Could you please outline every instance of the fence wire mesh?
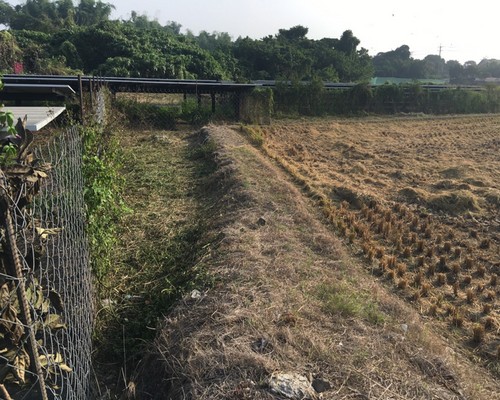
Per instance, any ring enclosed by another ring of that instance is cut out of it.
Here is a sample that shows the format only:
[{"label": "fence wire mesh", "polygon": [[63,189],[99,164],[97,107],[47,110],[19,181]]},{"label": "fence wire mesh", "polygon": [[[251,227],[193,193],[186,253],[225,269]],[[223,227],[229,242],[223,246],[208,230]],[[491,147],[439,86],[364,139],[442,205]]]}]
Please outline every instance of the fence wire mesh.
[{"label": "fence wire mesh", "polygon": [[29,156],[31,161],[8,166],[2,174],[2,194],[2,214],[0,282],[0,399],[90,399],[91,375],[91,344],[94,310],[88,244],[85,232],[85,207],[83,199],[82,143],[77,127],[68,129],[45,145],[35,150],[35,158]]},{"label": "fence wire mesh", "polygon": [[49,354],[61,354],[64,361],[72,369],[72,373],[59,375],[60,397],[64,399],[87,399],[90,388],[91,354],[91,345],[94,309],[88,243],[85,232],[85,220],[84,187],[82,167],[82,142],[78,129],[74,126],[39,150],[38,157],[44,162],[52,165],[51,174],[42,189],[39,197],[35,199],[35,218],[39,218],[42,226],[59,231],[47,238],[45,245],[45,254],[40,261],[38,272],[39,281],[59,295],[63,303],[62,316],[67,328],[58,331],[56,335],[45,332],[50,343]]}]

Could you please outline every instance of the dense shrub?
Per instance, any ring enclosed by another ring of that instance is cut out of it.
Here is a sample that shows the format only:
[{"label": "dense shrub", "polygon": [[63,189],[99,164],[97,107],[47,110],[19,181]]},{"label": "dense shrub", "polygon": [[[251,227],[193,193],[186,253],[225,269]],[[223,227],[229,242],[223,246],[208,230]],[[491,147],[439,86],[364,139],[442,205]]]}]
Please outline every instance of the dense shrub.
[{"label": "dense shrub", "polygon": [[500,89],[495,87],[488,87],[481,90],[473,90],[461,88],[439,89],[441,88],[423,87],[418,83],[401,85],[390,84],[374,87],[364,84],[358,84],[347,89],[326,90],[322,84],[314,81],[306,84],[298,83],[288,84],[284,83],[278,84],[274,90],[275,104],[274,112],[279,115],[306,115],[310,116],[331,115],[345,115],[369,113],[382,114],[410,113],[448,114],[487,113],[500,112]]}]

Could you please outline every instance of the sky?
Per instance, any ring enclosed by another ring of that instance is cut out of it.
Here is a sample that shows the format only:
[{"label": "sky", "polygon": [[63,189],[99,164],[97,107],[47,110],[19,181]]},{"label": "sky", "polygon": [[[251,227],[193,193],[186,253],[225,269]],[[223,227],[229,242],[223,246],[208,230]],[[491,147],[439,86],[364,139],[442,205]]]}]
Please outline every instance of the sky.
[{"label": "sky", "polygon": [[[255,39],[277,34],[279,29],[287,29],[297,25],[302,25],[309,28],[308,39],[339,38],[345,30],[350,29],[361,42],[359,46],[368,49],[370,55],[393,50],[404,44],[408,45],[414,58],[421,59],[430,54],[440,54],[445,60],[457,60],[462,63],[472,60],[478,62],[485,58],[500,58],[500,3],[489,0],[464,1],[456,0],[422,0],[416,1],[394,0],[346,0],[340,1],[328,0],[124,0],[102,0],[116,6],[111,18],[128,19],[132,10],[165,24],[169,21],[181,23],[183,33],[188,29],[196,35],[202,30],[209,32],[227,32],[235,39],[248,36]],[[19,4],[25,1],[9,0],[9,4]]]}]

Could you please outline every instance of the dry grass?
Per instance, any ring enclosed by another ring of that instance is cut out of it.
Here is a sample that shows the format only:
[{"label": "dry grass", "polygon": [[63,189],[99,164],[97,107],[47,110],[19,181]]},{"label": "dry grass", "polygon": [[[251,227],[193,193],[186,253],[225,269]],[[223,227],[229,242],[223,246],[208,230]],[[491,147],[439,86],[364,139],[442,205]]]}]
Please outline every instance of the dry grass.
[{"label": "dry grass", "polygon": [[[481,303],[494,297],[467,294],[467,287],[454,285],[457,280],[474,287],[492,288],[500,264],[499,209],[494,194],[500,181],[500,167],[498,131],[500,127],[500,117],[495,115],[433,118],[391,118],[307,121],[276,123],[266,129],[264,149],[315,197],[330,196],[334,222],[357,220],[369,226],[369,243],[363,238],[356,243],[363,248],[376,248],[395,255],[396,263],[403,262],[409,266],[404,278],[413,283],[414,276],[422,271],[429,277],[434,276],[434,292],[444,297],[454,293],[450,301],[456,306],[468,306],[470,318],[465,318],[461,344],[468,346],[471,330]],[[485,363],[490,364],[495,358],[487,345],[480,348]],[[500,342],[498,331],[485,335],[483,342],[491,345]],[[406,284],[393,278],[394,272],[388,271],[391,282],[402,290],[401,295],[406,298]],[[498,301],[494,299],[492,310],[495,321],[500,319]],[[426,300],[422,300],[421,310],[429,309]]]},{"label": "dry grass", "polygon": [[[120,143],[124,152],[123,176],[126,182],[125,202],[131,210],[121,222],[120,242],[113,268],[101,283],[100,293],[102,297],[98,314],[96,338],[98,369],[105,378],[104,384],[112,391],[126,383],[134,366],[142,356],[145,342],[154,340],[158,323],[181,295],[192,289],[202,289],[211,283],[211,277],[206,275],[203,259],[212,249],[217,239],[205,233],[206,193],[201,193],[206,177],[213,167],[210,161],[213,151],[209,143],[197,144],[195,152],[191,147],[196,140],[190,131],[167,132],[140,130],[129,131],[125,130],[120,134]],[[209,159],[203,160],[205,154],[209,154]]]},{"label": "dry grass", "polygon": [[[334,232],[343,225],[346,242],[353,239],[352,249],[363,235],[353,237],[348,234],[356,220],[350,218],[350,205],[334,208],[327,193],[297,164],[286,165],[294,172],[293,181],[233,129],[212,127],[209,134],[220,146],[216,153],[219,167],[214,174],[211,187],[212,217],[209,229],[223,239],[204,261],[217,284],[193,299],[188,293],[166,317],[161,326],[154,346],[138,367],[135,379],[137,397],[145,399],[275,399],[268,387],[269,378],[277,371],[298,373],[312,380],[321,379],[331,384],[323,398],[459,399],[464,398],[486,399],[499,398],[500,389],[497,382],[480,366],[474,365],[459,351],[452,350],[417,311],[366,273],[365,262],[350,255],[351,247],[345,247]],[[409,290],[411,270],[399,268],[405,282],[401,290]],[[374,266],[379,247],[367,247],[365,260],[371,250]],[[367,204],[378,213],[376,204]],[[428,288],[427,294],[431,295],[434,289]],[[335,228],[327,221],[335,221]]]}]

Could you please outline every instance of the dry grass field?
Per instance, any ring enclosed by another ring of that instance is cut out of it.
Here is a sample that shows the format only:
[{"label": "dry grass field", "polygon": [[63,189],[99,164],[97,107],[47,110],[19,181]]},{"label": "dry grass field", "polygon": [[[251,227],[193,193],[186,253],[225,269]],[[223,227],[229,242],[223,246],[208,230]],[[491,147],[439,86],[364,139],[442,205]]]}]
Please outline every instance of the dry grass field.
[{"label": "dry grass field", "polygon": [[[204,271],[212,281],[206,287],[200,280],[160,319],[155,340],[130,377],[123,398],[241,400],[294,398],[307,399],[500,399],[499,375],[498,192],[499,173],[497,116],[484,117],[343,119],[274,122],[268,126],[211,126],[192,136],[181,132],[129,132],[122,142],[133,149],[134,159],[129,169],[140,206],[130,220],[125,243],[135,242],[144,251],[124,246],[123,255],[132,252],[140,274],[150,271],[163,279],[175,272]],[[203,221],[199,239],[191,243],[167,270],[152,261],[170,257],[175,247],[162,241],[194,218]],[[213,158],[216,167],[200,180],[181,149],[200,146],[208,160]],[[303,391],[289,398],[272,385],[284,377],[301,377]],[[170,171],[169,177],[184,177],[175,191],[160,178],[145,179],[147,171]],[[148,236],[152,221],[161,228]],[[144,315],[150,306],[146,302],[139,309]],[[160,202],[146,201],[148,192]],[[167,162],[158,169],[158,159]]]},{"label": "dry grass field", "polygon": [[256,128],[264,138],[264,149],[298,180],[313,195],[319,198],[325,212],[354,253],[364,254],[368,268],[376,275],[389,282],[401,296],[412,302],[421,314],[432,318],[449,327],[449,334],[489,361],[500,358],[500,286],[498,279],[500,268],[500,115],[489,116],[409,117],[280,122],[265,128]]}]

